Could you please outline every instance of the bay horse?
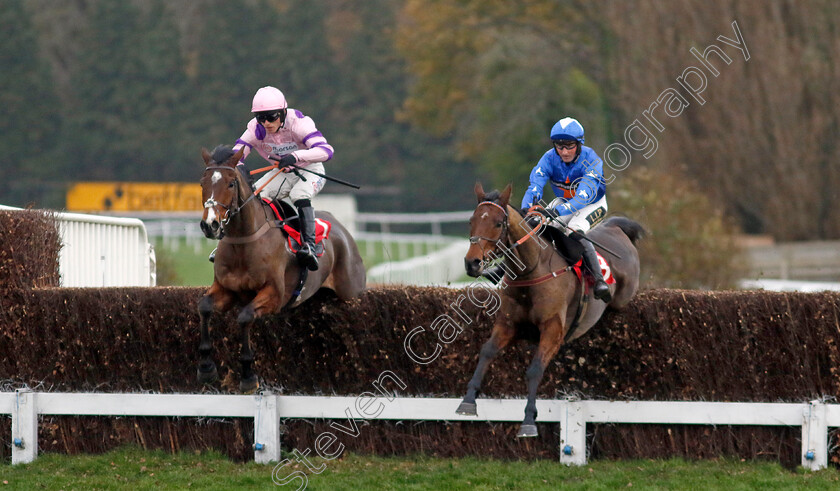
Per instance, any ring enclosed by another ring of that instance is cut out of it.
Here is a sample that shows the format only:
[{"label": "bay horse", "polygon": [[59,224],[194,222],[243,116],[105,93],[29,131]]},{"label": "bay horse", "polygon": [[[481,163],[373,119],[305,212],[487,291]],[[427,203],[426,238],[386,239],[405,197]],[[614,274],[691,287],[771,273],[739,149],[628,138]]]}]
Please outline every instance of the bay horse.
[{"label": "bay horse", "polygon": [[[485,193],[479,182],[474,189],[478,204],[470,220],[470,246],[465,257],[467,275],[478,278],[487,262],[497,257],[505,257],[503,266],[506,271],[501,294],[501,307],[496,315],[490,338],[481,348],[478,364],[468,386],[467,393],[457,410],[458,414],[476,416],[476,397],[489,364],[499,351],[515,340],[533,338],[534,326],[538,329],[539,335],[537,350],[526,373],[528,389],[525,417],[518,432],[517,437],[534,437],[538,435],[536,401],[537,389],[548,364],[562,345],[583,335],[599,320],[607,306],[618,309],[627,305],[638,290],[640,266],[635,242],[645,234],[642,226],[633,220],[621,217],[611,217],[585,235],[593,241],[608,264],[615,283],[609,286],[613,297],[608,304],[594,298],[574,272],[569,261],[528,224],[518,209],[510,206],[511,184],[501,192]],[[605,248],[617,255],[605,254]]]},{"label": "bay horse", "polygon": [[[323,240],[325,252],[319,259],[319,269],[310,271],[298,264],[295,254],[291,251],[282,228],[275,218],[272,209],[252,192],[247,178],[235,168],[243,155],[243,150],[235,153],[227,146],[218,146],[212,155],[202,148],[205,167],[201,181],[204,210],[200,225],[207,238],[220,239],[215,258],[213,282],[198,304],[201,328],[199,351],[200,358],[197,376],[199,383],[211,383],[218,379],[217,368],[211,357],[212,345],[209,333],[209,321],[214,312],[224,313],[235,306],[242,307],[237,317],[241,346],[241,369],[240,390],[245,393],[254,392],[260,385],[253,369],[254,353],[250,341],[250,330],[256,318],[299,306],[322,288],[332,289],[342,301],[358,296],[366,287],[366,273],[356,243],[345,227],[328,212],[318,210],[316,217],[331,223],[328,239]],[[286,213],[294,213],[289,206]]]}]

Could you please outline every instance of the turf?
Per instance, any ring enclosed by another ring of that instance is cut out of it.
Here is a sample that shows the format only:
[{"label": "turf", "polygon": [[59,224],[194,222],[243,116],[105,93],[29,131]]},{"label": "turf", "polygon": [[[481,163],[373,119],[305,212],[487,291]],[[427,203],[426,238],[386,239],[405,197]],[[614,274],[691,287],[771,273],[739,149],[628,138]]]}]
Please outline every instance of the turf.
[{"label": "turf", "polygon": [[791,471],[771,462],[748,462],[726,459],[697,461],[669,460],[596,461],[582,467],[568,467],[552,460],[529,461],[506,461],[471,458],[461,459],[442,459],[423,456],[381,458],[350,454],[331,461],[311,458],[305,463],[290,456],[287,465],[236,464],[215,452],[167,454],[159,451],[147,451],[134,447],[124,447],[106,454],[73,456],[44,453],[33,463],[16,465],[0,464],[0,489],[133,489],[273,489],[279,487],[290,489],[318,489],[471,490],[614,489],[620,488],[651,489],[827,489],[840,487],[840,471],[832,468],[817,472]]}]

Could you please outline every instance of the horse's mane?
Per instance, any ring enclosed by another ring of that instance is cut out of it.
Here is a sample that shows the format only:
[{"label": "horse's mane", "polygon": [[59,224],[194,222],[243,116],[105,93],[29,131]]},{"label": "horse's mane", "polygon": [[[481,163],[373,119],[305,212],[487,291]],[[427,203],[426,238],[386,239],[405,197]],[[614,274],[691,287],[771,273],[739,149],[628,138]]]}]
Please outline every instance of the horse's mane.
[{"label": "horse's mane", "polygon": [[212,160],[218,164],[222,164],[229,160],[234,154],[234,153],[231,147],[227,145],[218,145],[213,149],[212,154]]},{"label": "horse's mane", "polygon": [[[497,190],[493,190],[486,193],[484,197],[484,201],[489,201],[497,204],[502,205],[500,200],[501,192]],[[512,207],[515,209],[517,207]]]},{"label": "horse's mane", "polygon": [[498,201],[500,197],[500,193],[498,190],[494,190],[485,194],[484,200],[494,202],[501,205]]}]

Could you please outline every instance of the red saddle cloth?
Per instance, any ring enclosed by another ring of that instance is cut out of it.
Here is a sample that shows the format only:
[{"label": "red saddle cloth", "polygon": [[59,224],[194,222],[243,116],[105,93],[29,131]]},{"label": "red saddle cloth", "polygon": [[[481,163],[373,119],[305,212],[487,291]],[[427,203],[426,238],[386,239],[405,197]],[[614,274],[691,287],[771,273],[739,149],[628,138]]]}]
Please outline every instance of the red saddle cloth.
[{"label": "red saddle cloth", "polygon": [[[286,222],[286,218],[281,215],[279,204],[265,198],[261,199],[271,207],[277,219],[283,222],[283,227],[284,231],[287,235],[289,248],[295,253],[300,249],[301,243],[300,233],[298,229]],[[323,255],[325,251],[324,246],[322,242],[329,237],[331,226],[331,222],[318,218],[315,218],[316,226],[315,254],[319,257]]]},{"label": "red saddle cloth", "polygon": [[[607,284],[614,284],[616,281],[606,260],[596,251],[603,278]],[[575,273],[579,279],[583,279],[583,259],[581,258],[577,263],[572,266]],[[594,285],[594,280],[590,275],[586,275],[587,281],[587,285],[590,286]]]},{"label": "red saddle cloth", "polygon": [[[321,243],[330,236],[329,235],[331,228],[331,222],[317,218],[315,219],[316,225],[315,250],[316,256],[321,257],[325,251],[324,245]],[[288,243],[289,247],[293,252],[297,252],[300,248],[301,242],[300,232],[287,223],[284,223],[283,227],[288,237]]]}]

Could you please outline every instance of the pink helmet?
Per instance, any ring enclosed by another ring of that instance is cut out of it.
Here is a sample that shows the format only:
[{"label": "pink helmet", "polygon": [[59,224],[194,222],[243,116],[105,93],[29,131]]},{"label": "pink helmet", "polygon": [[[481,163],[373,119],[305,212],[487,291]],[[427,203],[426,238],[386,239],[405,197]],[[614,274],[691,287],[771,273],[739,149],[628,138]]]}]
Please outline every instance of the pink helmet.
[{"label": "pink helmet", "polygon": [[267,86],[259,89],[254,96],[252,104],[252,113],[275,110],[287,109],[287,102],[282,92],[276,88],[271,86]]}]

